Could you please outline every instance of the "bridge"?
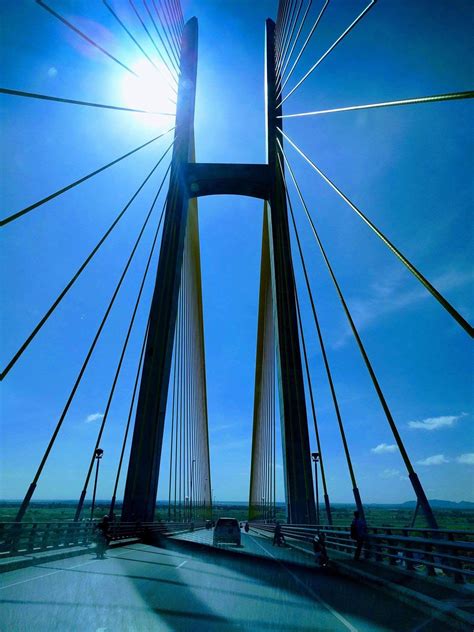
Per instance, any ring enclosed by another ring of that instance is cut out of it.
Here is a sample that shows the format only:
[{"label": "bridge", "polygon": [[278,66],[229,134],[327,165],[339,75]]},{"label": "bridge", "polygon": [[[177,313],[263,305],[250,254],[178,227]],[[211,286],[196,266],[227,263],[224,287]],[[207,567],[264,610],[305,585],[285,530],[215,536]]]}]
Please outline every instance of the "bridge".
[{"label": "bridge", "polygon": [[[432,357],[425,350],[444,343],[443,360],[454,368],[435,380],[467,393],[471,327],[466,306],[452,290],[464,282],[462,229],[449,227],[447,218],[432,230],[449,233],[459,252],[443,252],[430,272],[423,239],[430,240],[430,227],[414,222],[419,239],[396,227],[396,218],[408,216],[400,209],[373,210],[371,198],[384,202],[373,175],[356,169],[359,183],[365,177],[370,186],[355,194],[318,157],[318,147],[305,138],[325,134],[316,121],[356,115],[368,138],[367,118],[374,111],[421,112],[412,130],[423,121],[423,108],[430,108],[429,124],[436,120],[435,108],[450,108],[451,129],[463,127],[474,91],[465,89],[463,68],[458,67],[450,89],[328,107],[318,105],[317,74],[365,28],[390,34],[393,6],[372,0],[368,4],[287,0],[267,4],[274,15],[261,22],[264,69],[262,96],[266,153],[264,162],[200,162],[198,17],[186,17],[179,0],[104,1],[89,14],[76,15],[68,5],[38,0],[25,8],[10,7],[11,28],[24,27],[24,45],[33,45],[33,24],[82,56],[79,65],[89,73],[91,61],[106,68],[89,94],[100,94],[109,72],[127,76],[125,98],[154,82],[160,105],[120,103],[64,92],[40,92],[20,84],[26,58],[13,65],[0,92],[9,116],[21,107],[37,108],[42,116],[30,128],[41,133],[46,121],[68,110],[153,122],[158,133],[90,170],[90,155],[99,129],[82,141],[80,127],[71,130],[79,142],[71,161],[69,141],[64,139],[65,172],[76,163],[86,168],[58,186],[34,155],[42,180],[37,201],[27,200],[28,181],[12,176],[11,208],[0,221],[13,253],[48,231],[59,241],[69,233],[60,257],[38,259],[38,271],[50,264],[49,274],[60,290],[35,291],[37,306],[23,299],[21,315],[14,315],[0,378],[10,392],[7,409],[13,420],[23,415],[20,395],[36,380],[41,386],[37,404],[48,409],[47,394],[69,379],[63,402],[40,428],[17,469],[26,489],[11,521],[1,523],[2,623],[6,629],[181,630],[344,630],[471,629],[474,532],[441,525],[415,466],[447,462],[468,463],[472,455],[412,457],[397,415],[398,403],[416,382],[415,367],[401,380],[418,341],[424,363]],[[239,546],[212,546],[212,528],[215,512],[207,347],[208,341],[201,207],[211,196],[244,196],[260,204],[258,302],[253,358],[253,409],[247,513],[237,517],[251,525]],[[411,524],[372,524],[364,495],[363,452],[398,454],[403,471],[387,468],[378,486],[387,486],[391,478],[405,481],[415,500]],[[425,305],[426,322],[408,320],[399,353],[382,345],[391,363],[398,358],[401,367],[388,372],[364,325],[412,301]],[[344,477],[359,517],[367,522],[362,560],[355,560],[349,522],[337,519],[331,488]],[[40,488],[78,490],[73,516],[64,521],[35,519],[36,497],[45,498]],[[334,252],[351,268],[370,266],[380,292],[364,316],[358,306]],[[355,421],[347,402],[347,373],[341,373],[341,362],[365,371],[352,392],[369,389],[368,422]],[[97,431],[87,445],[79,429],[67,435],[86,392],[101,404],[86,419]],[[111,546],[104,561],[94,557],[99,498],[106,498]],[[315,568],[312,549],[314,536],[323,537],[330,559],[330,568]],[[467,413],[409,423],[410,428],[452,425]],[[446,199],[444,188],[427,192],[424,184],[412,199]],[[392,188],[411,190],[414,185],[406,169],[405,180],[383,185],[387,199]],[[318,37],[328,20],[339,29],[322,49]],[[276,523],[283,515],[284,547],[272,545]],[[446,152],[459,161],[469,153],[458,153],[459,128]],[[109,200],[121,199],[118,213],[101,212]],[[80,205],[81,216],[67,219],[70,204]],[[83,301],[101,296],[91,316]],[[381,262],[364,252],[369,237]],[[334,349],[354,343],[343,361]],[[335,232],[334,213],[349,213]],[[323,272],[340,309],[321,284]],[[377,435],[386,439],[370,450],[368,442]],[[422,164],[436,174],[437,157]],[[57,372],[44,384],[41,369]],[[59,70],[51,65],[46,75],[54,80]],[[51,206],[58,225],[47,224]],[[465,34],[458,17],[460,49]],[[140,184],[130,192],[130,173]],[[242,103],[235,105],[235,119],[242,115]],[[130,134],[126,123],[121,122],[120,134]],[[99,178],[109,178],[105,194]],[[325,200],[332,212],[319,211]],[[379,159],[396,162],[396,154]],[[468,199],[463,188],[457,202]],[[152,167],[140,158],[152,156]]]}]

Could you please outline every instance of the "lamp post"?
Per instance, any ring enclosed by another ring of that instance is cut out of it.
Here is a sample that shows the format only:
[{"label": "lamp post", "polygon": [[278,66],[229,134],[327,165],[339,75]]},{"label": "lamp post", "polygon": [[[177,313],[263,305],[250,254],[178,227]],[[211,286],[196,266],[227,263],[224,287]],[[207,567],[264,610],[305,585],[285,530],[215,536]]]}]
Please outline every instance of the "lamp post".
[{"label": "lamp post", "polygon": [[96,470],[92,501],[91,510],[91,521],[93,520],[93,516],[95,507],[96,492],[98,479],[100,461],[103,456],[104,451],[98,447],[95,451],[96,466]]},{"label": "lamp post", "polygon": [[318,479],[317,464],[320,458],[320,454],[316,452],[311,454],[313,462],[314,462],[315,478],[316,503],[316,517],[317,525],[321,524],[320,523],[319,497]]}]

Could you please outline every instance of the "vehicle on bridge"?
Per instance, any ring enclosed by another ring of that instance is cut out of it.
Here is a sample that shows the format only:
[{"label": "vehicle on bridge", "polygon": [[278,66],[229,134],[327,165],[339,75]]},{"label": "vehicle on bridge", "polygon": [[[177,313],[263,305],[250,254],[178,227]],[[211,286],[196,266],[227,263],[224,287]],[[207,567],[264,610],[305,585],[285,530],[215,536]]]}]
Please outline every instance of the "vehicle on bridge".
[{"label": "vehicle on bridge", "polygon": [[223,517],[218,519],[213,531],[213,545],[216,545],[220,543],[231,543],[240,546],[241,544],[241,534],[238,521],[234,518],[227,518]]}]

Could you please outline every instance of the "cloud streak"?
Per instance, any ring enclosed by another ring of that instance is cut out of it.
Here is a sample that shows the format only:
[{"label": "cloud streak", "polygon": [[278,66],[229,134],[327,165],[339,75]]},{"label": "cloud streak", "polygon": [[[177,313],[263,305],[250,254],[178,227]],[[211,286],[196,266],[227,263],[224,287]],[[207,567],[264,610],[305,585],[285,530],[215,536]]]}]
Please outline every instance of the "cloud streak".
[{"label": "cloud streak", "polygon": [[408,422],[408,427],[412,429],[420,429],[430,431],[453,426],[458,420],[466,415],[466,413],[461,413],[460,415],[438,416],[440,417],[427,418],[422,420],[412,421]]},{"label": "cloud streak", "polygon": [[[359,331],[369,327],[385,316],[402,310],[406,310],[416,306],[431,296],[423,287],[416,287],[404,291],[403,286],[406,282],[406,273],[402,270],[386,278],[383,282],[375,282],[370,286],[371,296],[364,298],[357,297],[350,300],[350,307],[354,320]],[[439,275],[432,280],[432,284],[442,293],[463,287],[472,282],[474,277],[474,272],[470,270],[464,271],[451,270]],[[334,347],[339,348],[343,346],[352,335],[351,329],[347,326],[341,337],[335,342]]]},{"label": "cloud streak", "polygon": [[382,479],[399,478],[403,478],[399,469],[385,469],[380,475]]},{"label": "cloud streak", "polygon": [[434,455],[421,460],[417,461],[418,464],[424,466],[435,466],[442,465],[448,463],[449,463],[449,461],[445,456],[444,454],[437,454],[439,455]]},{"label": "cloud streak", "polygon": [[456,461],[461,464],[463,464],[474,465],[474,453],[467,453],[461,455],[456,458]]},{"label": "cloud streak", "polygon": [[371,449],[371,452],[375,454],[393,453],[397,451],[398,449],[396,445],[394,444],[390,444],[382,443]]},{"label": "cloud streak", "polygon": [[90,414],[86,417],[85,422],[85,423],[89,423],[100,420],[101,419],[105,416],[104,415],[103,413],[95,412],[97,413]]}]

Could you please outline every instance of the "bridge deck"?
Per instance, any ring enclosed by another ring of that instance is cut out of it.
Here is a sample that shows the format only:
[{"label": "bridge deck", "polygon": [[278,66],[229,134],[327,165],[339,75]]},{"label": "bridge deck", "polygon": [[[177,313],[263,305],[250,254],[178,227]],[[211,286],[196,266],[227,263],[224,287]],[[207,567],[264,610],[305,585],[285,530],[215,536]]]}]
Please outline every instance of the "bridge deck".
[{"label": "bridge deck", "polygon": [[[177,542],[169,542],[166,549],[137,544],[109,551],[106,560],[95,560],[91,553],[74,558],[39,565],[3,574],[0,579],[1,628],[13,632],[35,629],[40,631],[89,630],[100,632],[123,630],[135,632],[176,630],[191,631],[264,630],[309,632],[314,630],[341,631],[375,631],[428,629],[435,632],[447,629],[433,621],[427,623],[425,615],[393,599],[347,579],[316,569],[304,569],[291,564],[296,553],[288,550],[275,551],[264,537],[243,536],[243,549],[265,555],[256,560],[246,556],[227,555],[189,547]],[[199,537],[211,537],[211,532],[200,532]],[[274,560],[277,553],[282,561]]]}]

